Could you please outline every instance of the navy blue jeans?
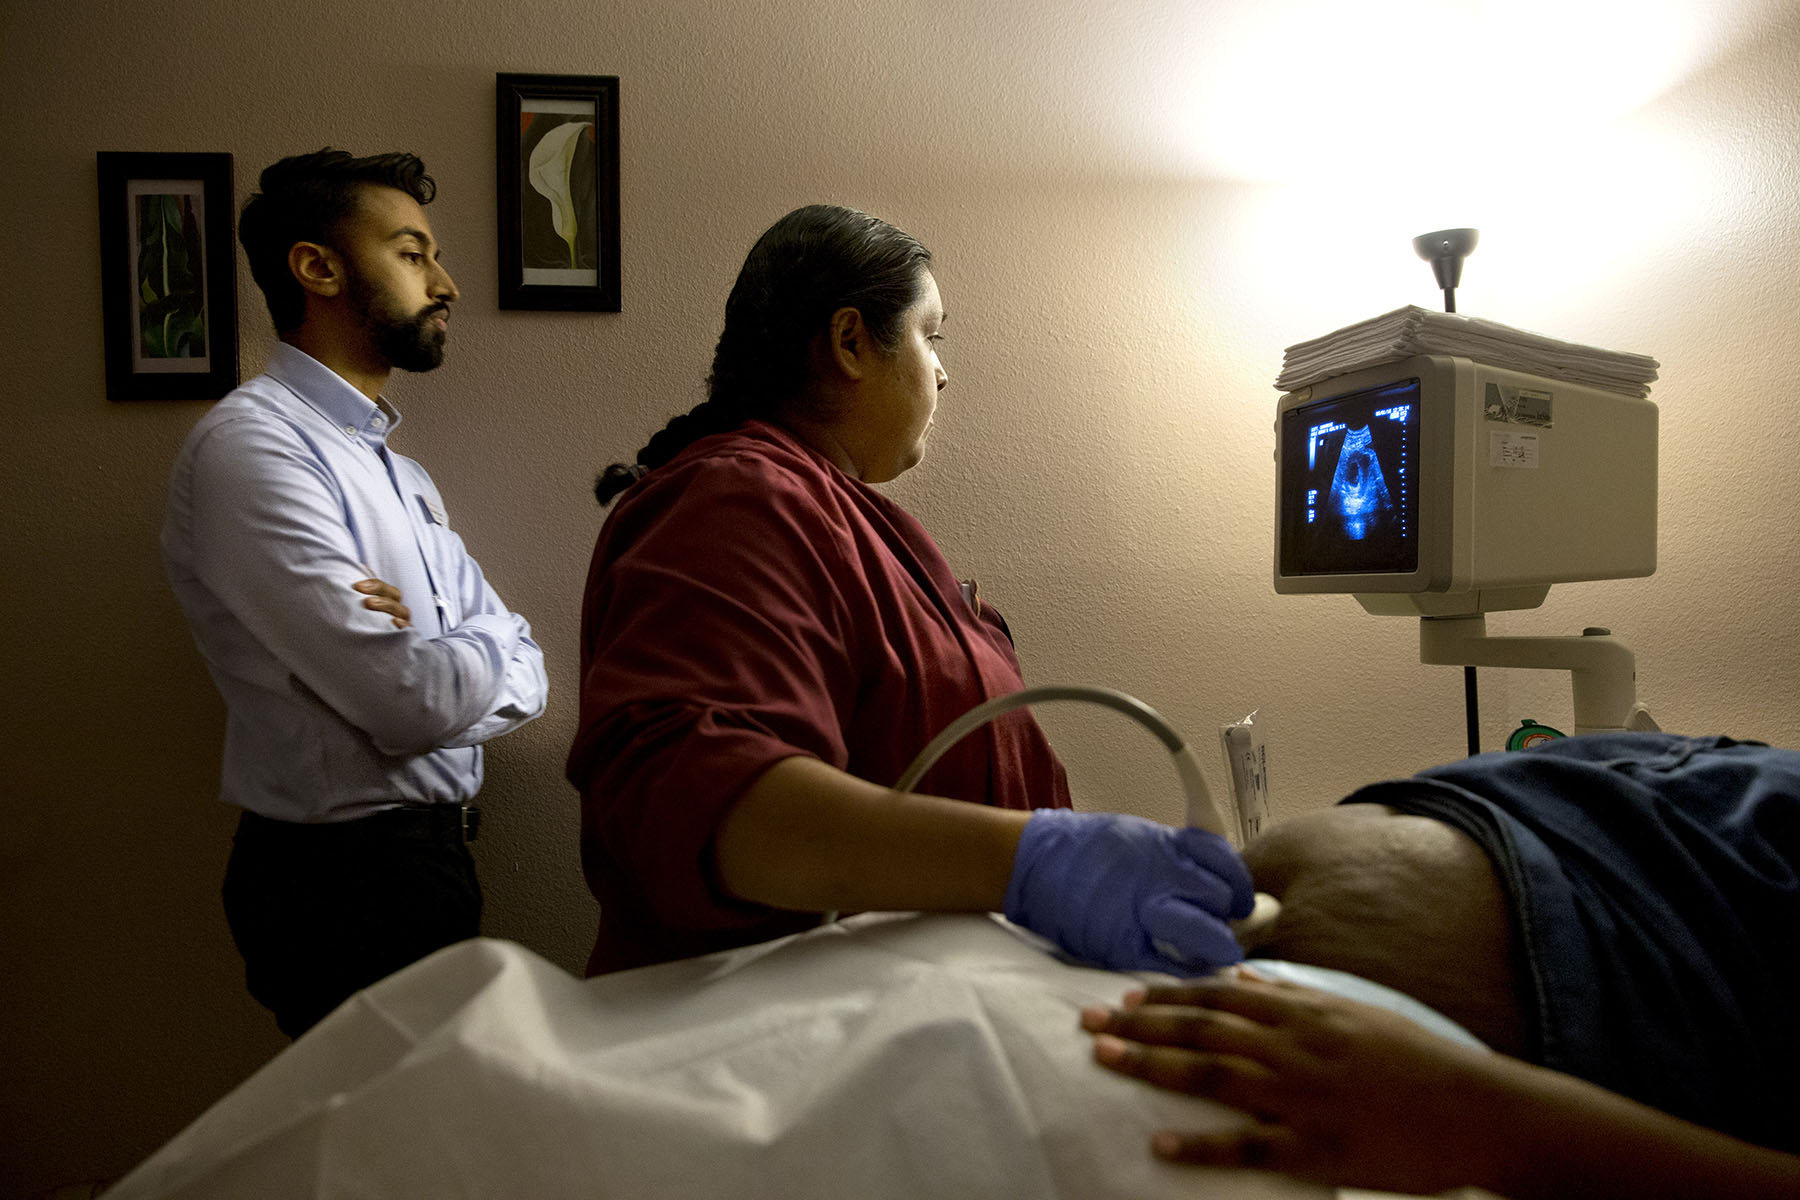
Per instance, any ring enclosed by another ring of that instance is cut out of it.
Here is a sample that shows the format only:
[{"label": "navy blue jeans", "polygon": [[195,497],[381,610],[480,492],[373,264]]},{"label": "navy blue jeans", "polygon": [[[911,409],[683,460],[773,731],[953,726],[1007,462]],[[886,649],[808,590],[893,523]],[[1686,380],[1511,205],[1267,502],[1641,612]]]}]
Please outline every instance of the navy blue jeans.
[{"label": "navy blue jeans", "polygon": [[1376,801],[1451,824],[1484,846],[1513,905],[1537,1047],[1528,1057],[1682,1117],[1788,1153],[1800,1152],[1800,1100],[1793,1083],[1800,1069],[1800,752],[1721,737],[1686,737],[1664,733],[1612,733],[1553,740],[1527,750],[1484,754],[1358,791],[1349,801]]}]

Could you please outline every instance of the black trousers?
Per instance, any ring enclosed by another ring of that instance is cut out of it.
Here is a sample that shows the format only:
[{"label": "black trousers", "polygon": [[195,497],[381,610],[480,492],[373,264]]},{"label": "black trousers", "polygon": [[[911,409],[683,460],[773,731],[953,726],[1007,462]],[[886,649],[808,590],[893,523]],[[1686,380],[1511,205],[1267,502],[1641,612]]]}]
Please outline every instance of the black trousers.
[{"label": "black trousers", "polygon": [[249,993],[274,1013],[279,1028],[295,1039],[355,992],[445,946],[479,935],[482,895],[457,808],[396,810],[338,824],[302,824],[277,821],[246,812],[239,823],[222,890],[227,921],[244,962]]}]

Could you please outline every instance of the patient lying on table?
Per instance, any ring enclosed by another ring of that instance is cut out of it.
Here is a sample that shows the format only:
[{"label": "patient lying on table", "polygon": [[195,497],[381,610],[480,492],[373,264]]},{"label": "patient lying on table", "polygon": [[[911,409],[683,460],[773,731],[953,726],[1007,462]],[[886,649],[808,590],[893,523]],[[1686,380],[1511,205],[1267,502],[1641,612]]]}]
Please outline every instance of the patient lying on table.
[{"label": "patient lying on table", "polygon": [[[1462,1024],[1495,1049],[1563,1075],[1449,1048],[1327,999],[1256,981],[1151,991],[1119,1012],[1084,1013],[1103,1065],[1261,1113],[1264,1123],[1245,1132],[1189,1138],[1159,1134],[1157,1153],[1182,1161],[1265,1165],[1320,1180],[1426,1191],[1474,1183],[1513,1195],[1800,1194],[1800,1160],[1742,1144],[1800,1151],[1797,937],[1800,926],[1800,754],[1756,745],[1659,735],[1585,736],[1518,754],[1486,755],[1358,791],[1338,807],[1279,824],[1246,851],[1258,887],[1282,898],[1282,915],[1250,953],[1340,969],[1400,990]],[[1620,1095],[1744,1140],[1721,1139],[1620,1100]],[[1355,1075],[1358,1092],[1333,1105],[1332,1075]],[[1576,1157],[1595,1177],[1582,1182],[1551,1150]],[[1609,1113],[1607,1127],[1587,1125],[1589,1111]],[[1469,1138],[1484,1115],[1497,1123]]]},{"label": "patient lying on table", "polygon": [[[1283,915],[1252,950],[1252,968],[1282,979],[1164,984],[1112,1009],[1142,979],[1058,962],[988,916],[875,914],[763,944],[581,980],[518,946],[481,939],[450,948],[354,997],[116,1187],[117,1199],[419,1194],[905,1200],[917,1197],[1324,1200],[1330,1183],[1423,1192],[1474,1183],[1508,1195],[1800,1195],[1796,948],[1800,935],[1800,754],[1719,740],[1622,734],[1572,739],[1522,753],[1484,756],[1357,792],[1344,806],[1280,823],[1246,852],[1259,886],[1282,894]],[[1440,1036],[1406,1018],[1285,979],[1422,1000],[1417,1017],[1457,1022],[1512,1058]],[[1182,1163],[1258,1166],[1280,1172],[1196,1171]]]}]

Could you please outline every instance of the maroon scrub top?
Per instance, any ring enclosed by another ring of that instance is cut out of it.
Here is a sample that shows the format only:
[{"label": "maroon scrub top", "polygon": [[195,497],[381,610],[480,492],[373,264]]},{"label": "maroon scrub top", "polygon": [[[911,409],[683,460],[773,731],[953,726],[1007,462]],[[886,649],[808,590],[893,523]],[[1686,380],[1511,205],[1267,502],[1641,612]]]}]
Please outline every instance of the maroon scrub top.
[{"label": "maroon scrub top", "polygon": [[[626,491],[600,531],[583,600],[579,726],[566,770],[581,794],[583,872],[602,910],[590,975],[747,944],[809,927],[819,918],[738,901],[725,894],[713,870],[711,842],[729,807],[766,769],[789,756],[808,755],[865,780],[891,786],[932,737],[971,707],[1024,686],[1011,638],[998,612],[961,583],[925,529],[903,509],[776,426],[755,421],[736,431],[703,439]],[[1015,710],[970,735],[942,757],[916,790],[1011,809],[1071,806],[1064,770],[1029,711]]]}]

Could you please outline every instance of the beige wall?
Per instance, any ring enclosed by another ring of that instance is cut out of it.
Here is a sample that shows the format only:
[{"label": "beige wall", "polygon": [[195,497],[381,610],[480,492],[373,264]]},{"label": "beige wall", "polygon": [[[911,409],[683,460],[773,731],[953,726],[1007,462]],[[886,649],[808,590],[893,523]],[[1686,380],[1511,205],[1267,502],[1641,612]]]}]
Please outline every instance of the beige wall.
[{"label": "beige wall", "polygon": [[[753,236],[787,208],[816,199],[852,203],[892,219],[934,247],[950,313],[950,389],[928,461],[892,487],[1010,618],[1031,680],[1108,683],[1140,695],[1197,738],[1255,708],[1276,722],[1274,780],[1282,813],[1324,804],[1357,783],[1455,757],[1463,747],[1459,673],[1418,666],[1412,623],[1366,616],[1347,598],[1277,598],[1269,588],[1272,382],[1285,345],[1399,305],[1439,300],[1403,238],[1356,227],[1322,190],[1183,179],[1130,139],[1131,113],[1155,101],[1156,81],[1127,80],[1082,56],[1090,4],[831,4],[802,0],[390,5],[359,0],[190,6],[8,0],[0,49],[5,453],[5,719],[0,747],[0,1194],[122,1173],[281,1047],[271,1023],[246,997],[216,897],[233,817],[213,800],[223,714],[164,584],[156,546],[166,465],[201,405],[113,405],[103,396],[94,161],[96,150],[230,150],[241,200],[269,160],[322,145],[420,152],[443,186],[430,214],[463,290],[450,363],[432,376],[397,378],[391,393],[408,417],[399,445],[431,466],[462,532],[505,597],[532,620],[550,661],[552,701],[544,719],[493,746],[479,863],[489,891],[489,928],[578,970],[596,915],[577,871],[573,794],[560,775],[572,723],[578,593],[599,515],[587,492],[594,472],[697,397],[728,283]],[[1619,135],[1666,148],[1604,184],[1495,160],[1494,188],[1570,214],[1579,231],[1487,225],[1460,292],[1462,311],[1662,360],[1662,567],[1651,580],[1558,587],[1542,611],[1494,619],[1498,631],[1563,632],[1609,624],[1639,652],[1641,691],[1665,726],[1800,744],[1795,448],[1800,270],[1800,29],[1790,5],[1767,5],[1710,67],[1632,117]],[[494,307],[493,74],[499,70],[622,76],[624,313],[501,313]],[[1083,804],[1177,818],[1175,780],[1151,740],[1106,714],[1045,713]],[[1567,722],[1567,682],[1485,672],[1485,737],[1491,747],[1522,717]],[[1400,118],[1375,137],[1404,181],[1466,157],[1462,148],[1407,148]],[[246,273],[240,303],[245,374],[267,353],[267,319]],[[1284,212],[1310,222],[1314,245],[1276,226]]]}]

